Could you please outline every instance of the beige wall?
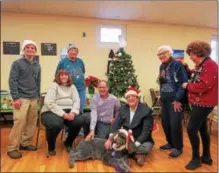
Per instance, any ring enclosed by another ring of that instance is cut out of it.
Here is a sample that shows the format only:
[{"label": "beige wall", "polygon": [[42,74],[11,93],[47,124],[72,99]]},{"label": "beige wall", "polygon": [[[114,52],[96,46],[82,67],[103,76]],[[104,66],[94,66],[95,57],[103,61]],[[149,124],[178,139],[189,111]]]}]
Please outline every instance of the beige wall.
[{"label": "beige wall", "polygon": [[[33,39],[39,46],[38,51],[40,55],[40,43],[47,42],[57,43],[58,54],[60,53],[60,49],[70,42],[76,43],[80,50],[80,56],[84,60],[86,68],[86,75],[93,75],[105,79],[105,75],[108,55],[110,48],[101,48],[96,46],[96,26],[99,24],[105,24],[109,25],[118,24],[122,24],[126,25],[128,46],[127,46],[126,51],[132,55],[133,60],[138,78],[141,88],[142,94],[146,96],[146,100],[151,104],[151,98],[149,92],[149,88],[153,88],[158,87],[155,81],[158,74],[158,68],[160,63],[156,55],[156,51],[159,46],[163,44],[168,44],[177,49],[185,49],[187,44],[191,41],[199,39],[201,40],[210,41],[212,36],[217,34],[217,29],[194,27],[148,23],[128,21],[104,20],[84,18],[80,18],[61,16],[43,15],[39,15],[3,12],[1,18],[1,32],[2,41],[20,41],[22,45],[23,39]],[[59,61],[59,56],[40,56],[40,61],[42,69],[42,92],[47,91],[48,87],[52,81],[57,64]],[[3,55],[1,50],[1,89],[5,89],[8,90],[8,80],[11,63],[19,57],[17,56],[7,55]],[[81,33],[86,31],[87,37],[83,38]],[[186,55],[186,60],[189,64],[193,64],[189,60]]]}]

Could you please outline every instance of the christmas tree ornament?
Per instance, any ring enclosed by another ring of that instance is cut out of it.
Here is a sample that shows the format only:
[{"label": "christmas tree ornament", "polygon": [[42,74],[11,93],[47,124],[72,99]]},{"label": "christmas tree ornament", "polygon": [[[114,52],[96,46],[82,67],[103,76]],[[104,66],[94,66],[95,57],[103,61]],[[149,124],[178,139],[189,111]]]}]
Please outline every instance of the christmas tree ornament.
[{"label": "christmas tree ornament", "polygon": [[112,64],[112,61],[115,55],[112,49],[111,48],[108,58],[107,70],[107,74],[109,74],[110,68]]},{"label": "christmas tree ornament", "polygon": [[132,81],[129,77],[128,83],[131,83]]}]

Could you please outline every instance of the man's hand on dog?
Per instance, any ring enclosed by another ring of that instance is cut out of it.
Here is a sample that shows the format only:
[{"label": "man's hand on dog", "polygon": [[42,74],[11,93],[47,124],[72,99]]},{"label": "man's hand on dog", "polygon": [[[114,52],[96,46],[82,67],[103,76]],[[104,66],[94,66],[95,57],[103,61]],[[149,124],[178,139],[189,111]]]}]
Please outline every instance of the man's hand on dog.
[{"label": "man's hand on dog", "polygon": [[88,141],[94,138],[95,132],[96,131],[92,130],[90,132],[85,139],[85,141]]},{"label": "man's hand on dog", "polygon": [[110,149],[112,148],[112,141],[109,139],[108,138],[104,145],[105,149],[109,150]]}]

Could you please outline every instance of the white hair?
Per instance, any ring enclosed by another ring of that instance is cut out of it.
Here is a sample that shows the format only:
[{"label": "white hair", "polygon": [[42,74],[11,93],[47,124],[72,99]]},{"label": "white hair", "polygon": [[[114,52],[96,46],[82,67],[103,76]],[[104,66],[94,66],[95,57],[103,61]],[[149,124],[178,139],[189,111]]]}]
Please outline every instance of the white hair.
[{"label": "white hair", "polygon": [[168,45],[163,45],[159,47],[157,51],[157,54],[167,51],[171,53],[172,55],[173,53],[173,52],[172,48]]}]

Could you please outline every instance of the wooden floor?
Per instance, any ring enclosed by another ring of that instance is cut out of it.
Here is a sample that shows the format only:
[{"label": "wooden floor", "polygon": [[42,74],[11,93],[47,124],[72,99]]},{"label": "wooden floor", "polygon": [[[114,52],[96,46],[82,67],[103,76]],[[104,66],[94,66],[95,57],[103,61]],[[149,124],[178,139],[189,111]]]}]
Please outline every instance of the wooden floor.
[{"label": "wooden floor", "polygon": [[[93,160],[77,162],[75,168],[69,169],[68,166],[68,154],[65,150],[62,142],[59,135],[59,137],[57,140],[57,155],[53,157],[46,158],[46,146],[44,134],[44,131],[41,131],[39,143],[39,147],[38,151],[34,152],[28,152],[24,151],[22,159],[16,160],[10,159],[7,155],[7,149],[8,137],[10,132],[10,128],[1,128],[1,172],[115,172],[114,168],[104,165],[98,160]],[[132,171],[135,172],[189,172],[183,167],[187,164],[191,157],[191,147],[184,127],[184,151],[183,155],[176,159],[168,159],[168,152],[159,151],[159,146],[165,143],[165,138],[160,124],[158,121],[160,130],[159,130],[153,134],[156,143],[151,154],[147,157],[145,165],[142,167],[137,166],[133,161]],[[218,139],[217,130],[216,125],[213,125],[216,129],[213,129],[213,133],[211,136],[211,151],[214,162],[212,166],[203,165],[193,172],[218,172]]]}]

